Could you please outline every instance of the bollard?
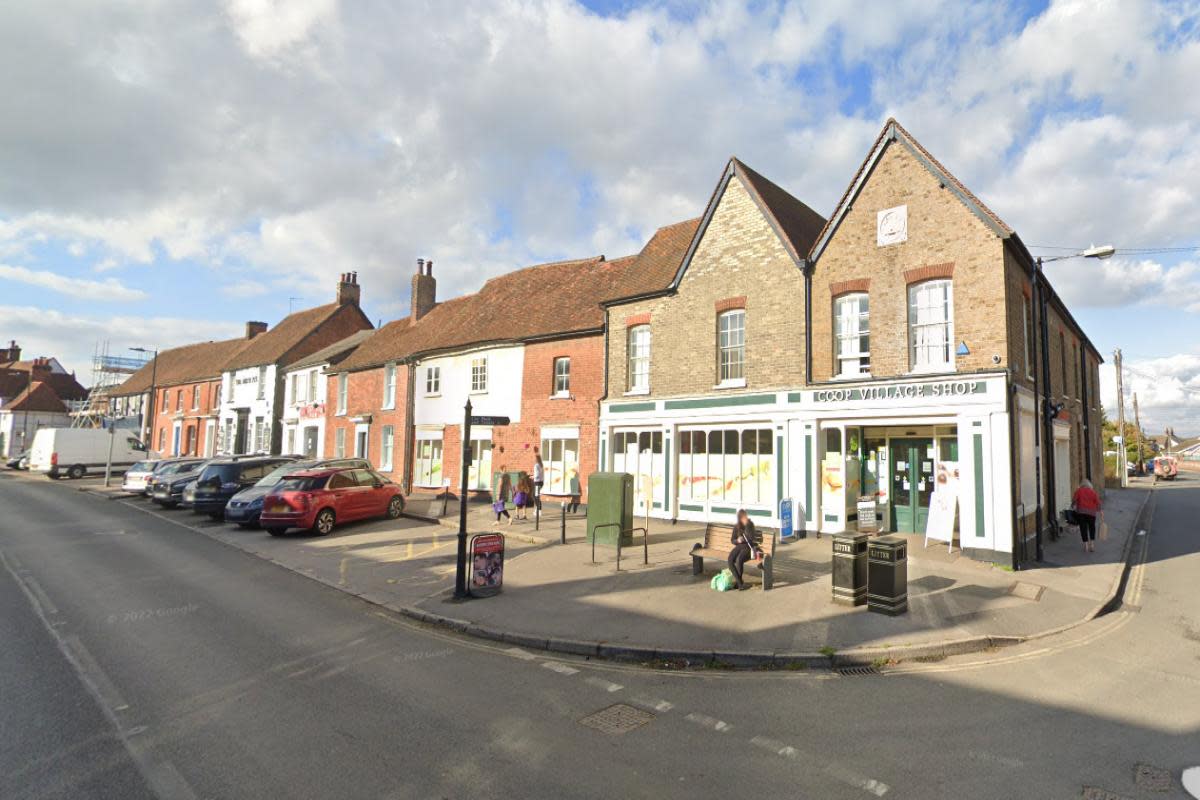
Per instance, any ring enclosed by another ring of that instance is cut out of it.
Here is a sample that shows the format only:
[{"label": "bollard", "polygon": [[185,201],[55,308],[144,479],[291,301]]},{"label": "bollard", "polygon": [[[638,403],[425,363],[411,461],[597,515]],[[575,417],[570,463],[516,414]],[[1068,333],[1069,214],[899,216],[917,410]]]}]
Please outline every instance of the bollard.
[{"label": "bollard", "polygon": [[866,602],[867,588],[867,547],[869,538],[869,534],[839,533],[833,535],[832,548],[832,586],[833,602],[844,605],[858,606]]},{"label": "bollard", "polygon": [[535,532],[540,530],[540,521],[541,505],[540,500],[535,504]]},{"label": "bollard", "polygon": [[566,515],[567,503],[563,502],[561,506],[562,513],[561,517],[560,544],[566,544]]}]

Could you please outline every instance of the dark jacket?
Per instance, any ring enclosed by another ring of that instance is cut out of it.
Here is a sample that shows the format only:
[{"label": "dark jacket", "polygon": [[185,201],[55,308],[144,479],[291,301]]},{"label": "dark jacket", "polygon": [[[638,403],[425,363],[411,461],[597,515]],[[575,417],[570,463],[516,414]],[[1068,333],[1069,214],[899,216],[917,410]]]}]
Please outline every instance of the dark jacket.
[{"label": "dark jacket", "polygon": [[760,548],[762,541],[762,537],[750,519],[745,525],[735,524],[732,529],[731,542],[735,547],[743,542],[743,534],[747,540],[751,542],[755,550]]}]

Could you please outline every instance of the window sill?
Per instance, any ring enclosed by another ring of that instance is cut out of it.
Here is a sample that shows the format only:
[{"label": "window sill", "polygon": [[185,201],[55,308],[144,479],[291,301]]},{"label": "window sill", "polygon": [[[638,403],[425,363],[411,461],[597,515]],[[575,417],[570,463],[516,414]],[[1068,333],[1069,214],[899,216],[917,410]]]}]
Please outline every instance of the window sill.
[{"label": "window sill", "polygon": [[643,389],[634,389],[624,392],[623,396],[647,396],[651,393],[648,387]]},{"label": "window sill", "polygon": [[747,384],[746,380],[744,379],[727,380],[713,386],[713,390],[722,390],[746,388]]},{"label": "window sill", "polygon": [[918,370],[911,370],[906,374],[911,377],[953,374],[957,371],[954,365]]},{"label": "window sill", "polygon": [[574,396],[569,393],[555,393],[548,398],[551,400],[575,400]]},{"label": "window sill", "polygon": [[435,393],[428,393],[423,396],[426,398],[441,398],[441,392],[437,392]]},{"label": "window sill", "polygon": [[473,390],[468,393],[473,396],[478,395],[483,395],[488,394],[488,389],[484,389],[480,390]]},{"label": "window sill", "polygon": [[380,409],[382,411],[390,411],[395,410],[395,403],[388,405],[382,405]]},{"label": "window sill", "polygon": [[862,372],[864,373],[848,374],[840,374],[833,376],[831,380],[836,381],[870,380],[872,376],[870,372]]}]

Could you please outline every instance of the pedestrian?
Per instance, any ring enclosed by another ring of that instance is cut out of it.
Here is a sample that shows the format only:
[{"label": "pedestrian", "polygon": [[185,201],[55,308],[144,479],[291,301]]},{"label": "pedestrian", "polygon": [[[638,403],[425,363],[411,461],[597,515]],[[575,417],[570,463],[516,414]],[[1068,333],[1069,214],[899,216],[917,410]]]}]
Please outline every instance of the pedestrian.
[{"label": "pedestrian", "polygon": [[760,556],[761,535],[757,530],[744,509],[739,509],[737,513],[737,521],[732,530],[731,542],[734,546],[728,557],[728,565],[735,578],[736,587],[739,591],[747,588],[743,580],[744,565],[746,561]]},{"label": "pedestrian", "polygon": [[505,465],[501,465],[500,470],[501,475],[495,498],[492,507],[495,514],[495,520],[493,527],[498,526],[502,516],[508,518],[508,525],[511,526],[513,520],[506,507],[506,499],[511,491],[511,481],[505,469]]},{"label": "pedestrian", "polygon": [[534,451],[535,459],[532,478],[533,496],[534,501],[539,509],[541,508],[541,494],[545,479],[544,468],[543,462],[538,448],[535,446]]},{"label": "pedestrian", "polygon": [[1072,509],[1078,522],[1083,545],[1085,552],[1094,552],[1095,546],[1097,516],[1102,515],[1102,505],[1099,497],[1089,480],[1084,479],[1073,495]]},{"label": "pedestrian", "polygon": [[516,492],[513,498],[517,519],[528,520],[528,509],[533,503],[532,497],[533,485],[528,475],[523,473],[518,481]]},{"label": "pedestrian", "polygon": [[569,487],[571,498],[568,508],[570,513],[575,514],[578,510],[581,503],[581,484],[578,470],[572,468],[569,483]]}]

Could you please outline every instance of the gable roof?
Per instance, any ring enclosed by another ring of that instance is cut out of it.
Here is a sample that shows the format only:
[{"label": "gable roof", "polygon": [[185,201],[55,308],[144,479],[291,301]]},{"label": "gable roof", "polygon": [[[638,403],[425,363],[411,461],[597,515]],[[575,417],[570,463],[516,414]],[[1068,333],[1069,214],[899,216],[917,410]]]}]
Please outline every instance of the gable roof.
[{"label": "gable roof", "polygon": [[[274,328],[256,336],[224,366],[225,372],[246,368],[277,363],[283,358],[303,339],[337,314],[344,307],[353,308],[362,314],[356,305],[332,303],[295,312],[286,317]],[[369,321],[363,316],[369,326]]]},{"label": "gable roof", "polygon": [[795,264],[802,267],[809,251],[826,222],[825,218],[783,189],[733,156],[729,161],[713,193],[669,288],[675,290],[682,279],[730,182],[735,176],[740,180],[752,199],[766,218]]},{"label": "gable roof", "polygon": [[31,381],[43,381],[49,384],[60,399],[73,401],[86,400],[89,391],[79,383],[73,373],[60,372],[39,368],[33,361],[14,361],[0,366],[0,397],[12,397],[25,390]]},{"label": "gable roof", "polygon": [[313,366],[326,363],[335,364],[339,363],[352,353],[359,345],[376,332],[374,329],[366,329],[357,332],[333,344],[319,350],[286,366],[285,370],[289,371]]},{"label": "gable roof", "polygon": [[67,413],[68,409],[49,383],[41,380],[35,380],[29,387],[18,395],[8,404],[4,406],[4,410],[15,411],[28,411],[58,413]]},{"label": "gable roof", "polygon": [[113,397],[120,397],[143,393],[149,390],[152,378],[156,388],[166,387],[205,380],[214,380],[219,378],[226,363],[241,349],[254,341],[243,338],[196,343],[161,351],[150,361],[109,393]]}]

